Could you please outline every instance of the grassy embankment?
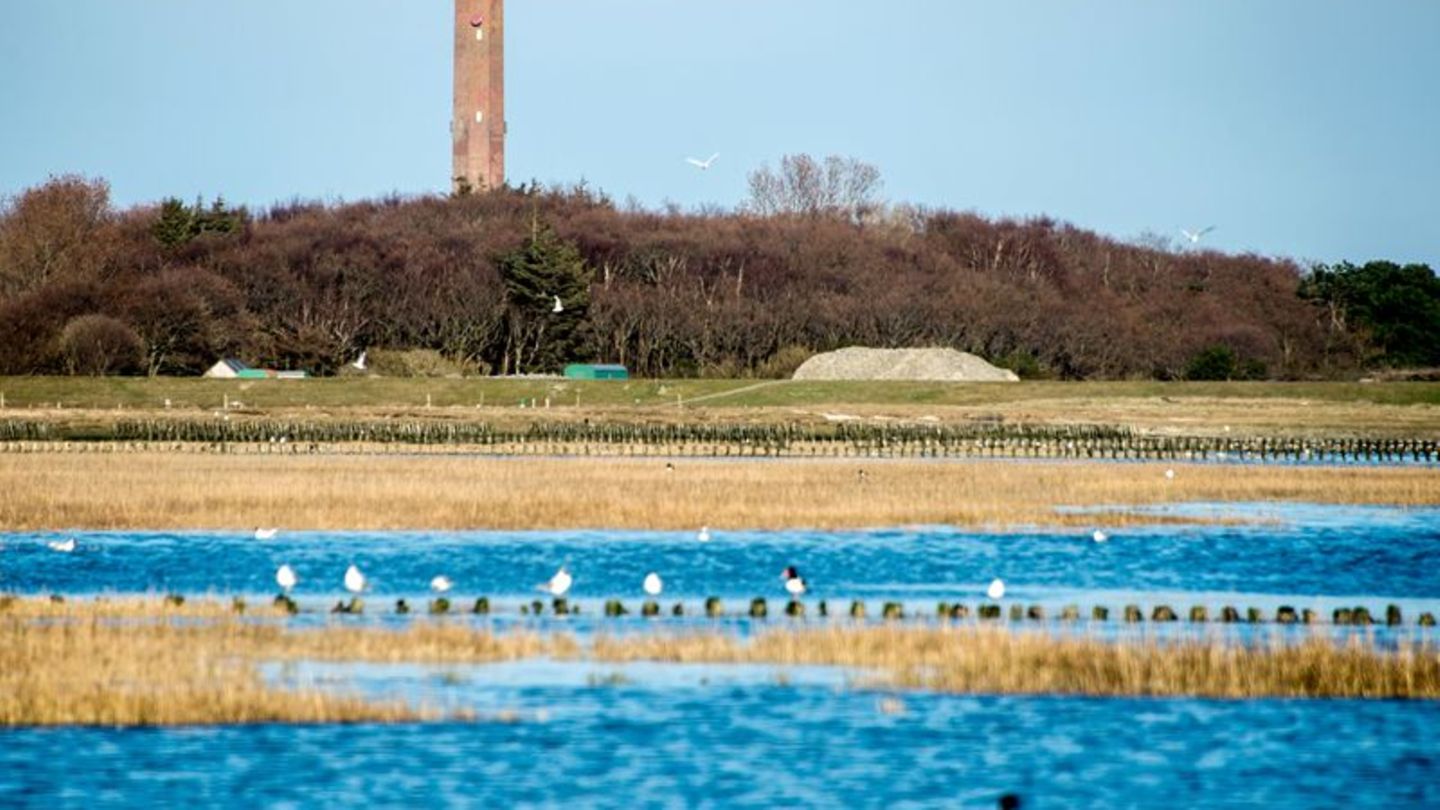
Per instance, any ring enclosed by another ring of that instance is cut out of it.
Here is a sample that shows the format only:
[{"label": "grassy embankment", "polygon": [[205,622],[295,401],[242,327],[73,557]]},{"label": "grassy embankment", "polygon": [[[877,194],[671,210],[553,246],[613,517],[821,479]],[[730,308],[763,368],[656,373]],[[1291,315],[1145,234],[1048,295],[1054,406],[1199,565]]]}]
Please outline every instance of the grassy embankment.
[{"label": "grassy embankment", "polygon": [[[564,380],[347,378],[299,381],[221,381],[183,378],[0,378],[5,415],[66,421],[145,417],[185,419],[207,417],[228,403],[237,416],[310,419],[421,418],[491,422],[500,426],[550,421],[786,423],[823,424],[839,419],[868,421],[923,420],[947,424],[980,420],[1043,425],[1115,425],[1168,434],[1298,437],[1333,436],[1440,438],[1440,383],[1174,383],[1134,382],[979,384],[701,380],[582,382]],[[539,408],[519,408],[522,402],[534,402]]]},{"label": "grassy embankment", "polygon": [[[1433,645],[1406,643],[1398,649],[1381,649],[1361,639],[1340,643],[1319,637],[1296,644],[1241,646],[1214,639],[1160,644],[1149,640],[1114,642],[968,626],[835,626],[819,629],[776,629],[745,640],[719,634],[643,635],[599,639],[587,649],[566,635],[496,634],[459,623],[418,620],[402,630],[337,626],[300,630],[221,617],[223,606],[193,607],[177,622],[178,609],[156,602],[55,604],[24,599],[0,608],[0,726],[89,725],[113,726],[264,723],[393,722],[440,719],[442,713],[401,703],[365,701],[327,690],[284,688],[264,681],[257,667],[264,662],[307,661],[473,664],[546,655],[571,660],[834,665],[860,669],[869,685],[960,693],[1315,698],[1440,699],[1440,657]],[[194,620],[202,612],[214,615],[209,621]]]},{"label": "grassy embankment", "polygon": [[[561,529],[597,527],[692,531],[705,524],[719,529],[852,528],[917,524],[945,524],[969,527],[1030,525],[1079,526],[1155,523],[1157,518],[1118,512],[1096,515],[1059,514],[1055,507],[1225,501],[1292,501],[1357,504],[1440,505],[1440,475],[1426,468],[1374,468],[1060,463],[795,461],[782,463],[679,460],[670,471],[665,460],[499,460],[474,458],[357,456],[216,456],[152,453],[85,455],[38,453],[0,456],[0,526],[7,530],[84,529],[249,529],[260,523],[292,529]],[[1170,467],[1178,472],[1172,481],[1163,474]]]}]

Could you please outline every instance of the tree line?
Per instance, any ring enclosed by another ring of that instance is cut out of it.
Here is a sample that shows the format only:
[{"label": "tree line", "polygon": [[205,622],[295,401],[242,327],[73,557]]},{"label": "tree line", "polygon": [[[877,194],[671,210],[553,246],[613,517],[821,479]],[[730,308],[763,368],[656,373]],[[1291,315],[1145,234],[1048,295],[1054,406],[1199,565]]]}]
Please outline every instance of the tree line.
[{"label": "tree line", "polygon": [[10,198],[0,209],[0,374],[196,374],[226,355],[277,368],[334,374],[366,347],[432,351],[480,373],[550,373],[575,360],[623,363],[642,376],[785,376],[809,354],[850,345],[885,347],[942,346],[973,352],[1030,378],[1336,378],[1383,365],[1440,365],[1440,284],[1427,266],[1376,263],[1303,269],[1289,260],[1120,242],[1046,218],[990,220],[972,213],[878,203],[878,172],[857,161],[795,157],[751,175],[751,200],[737,210],[689,212],[622,206],[593,189],[527,186],[452,197],[388,198],[338,205],[290,201],[259,212],[177,199],[117,211],[104,181],[62,176]]}]

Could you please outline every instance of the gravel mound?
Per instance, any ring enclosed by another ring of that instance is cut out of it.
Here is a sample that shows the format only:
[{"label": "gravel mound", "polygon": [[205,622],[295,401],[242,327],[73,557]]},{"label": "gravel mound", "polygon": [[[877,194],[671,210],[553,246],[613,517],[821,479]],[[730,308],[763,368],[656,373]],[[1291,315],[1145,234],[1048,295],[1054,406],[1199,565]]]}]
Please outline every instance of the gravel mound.
[{"label": "gravel mound", "polygon": [[800,366],[792,378],[796,380],[868,380],[978,382],[1018,382],[1019,378],[1013,372],[999,368],[974,355],[951,349],[938,348],[893,350],[852,347],[813,356]]}]

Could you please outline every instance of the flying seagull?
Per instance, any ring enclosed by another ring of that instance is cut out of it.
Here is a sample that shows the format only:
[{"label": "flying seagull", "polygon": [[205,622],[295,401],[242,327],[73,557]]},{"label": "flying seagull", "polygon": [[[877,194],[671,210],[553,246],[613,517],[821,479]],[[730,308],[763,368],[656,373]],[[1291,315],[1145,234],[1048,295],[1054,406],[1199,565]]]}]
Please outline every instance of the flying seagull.
[{"label": "flying seagull", "polygon": [[367,359],[368,351],[362,350],[358,358],[350,364],[353,368],[359,371],[365,371],[367,367]]},{"label": "flying seagull", "polygon": [[559,296],[553,296],[553,303],[552,312],[556,314],[563,313],[565,309],[561,299]]},{"label": "flying seagull", "polygon": [[1203,237],[1217,229],[1213,225],[1196,232],[1185,229],[1181,229],[1182,235],[1193,245],[1198,244]]},{"label": "flying seagull", "polygon": [[720,154],[716,153],[706,160],[701,160],[691,157],[686,159],[687,163],[703,171],[708,171],[720,156]]}]

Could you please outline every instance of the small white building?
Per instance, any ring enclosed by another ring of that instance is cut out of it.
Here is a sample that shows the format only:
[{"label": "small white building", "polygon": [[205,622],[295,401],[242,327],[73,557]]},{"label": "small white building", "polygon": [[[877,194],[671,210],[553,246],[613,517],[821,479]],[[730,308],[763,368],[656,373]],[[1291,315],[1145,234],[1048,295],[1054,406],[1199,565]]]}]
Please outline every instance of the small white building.
[{"label": "small white building", "polygon": [[221,360],[204,373],[204,378],[235,379],[240,377],[241,372],[249,370],[249,366],[240,360],[232,358],[226,358]]}]

